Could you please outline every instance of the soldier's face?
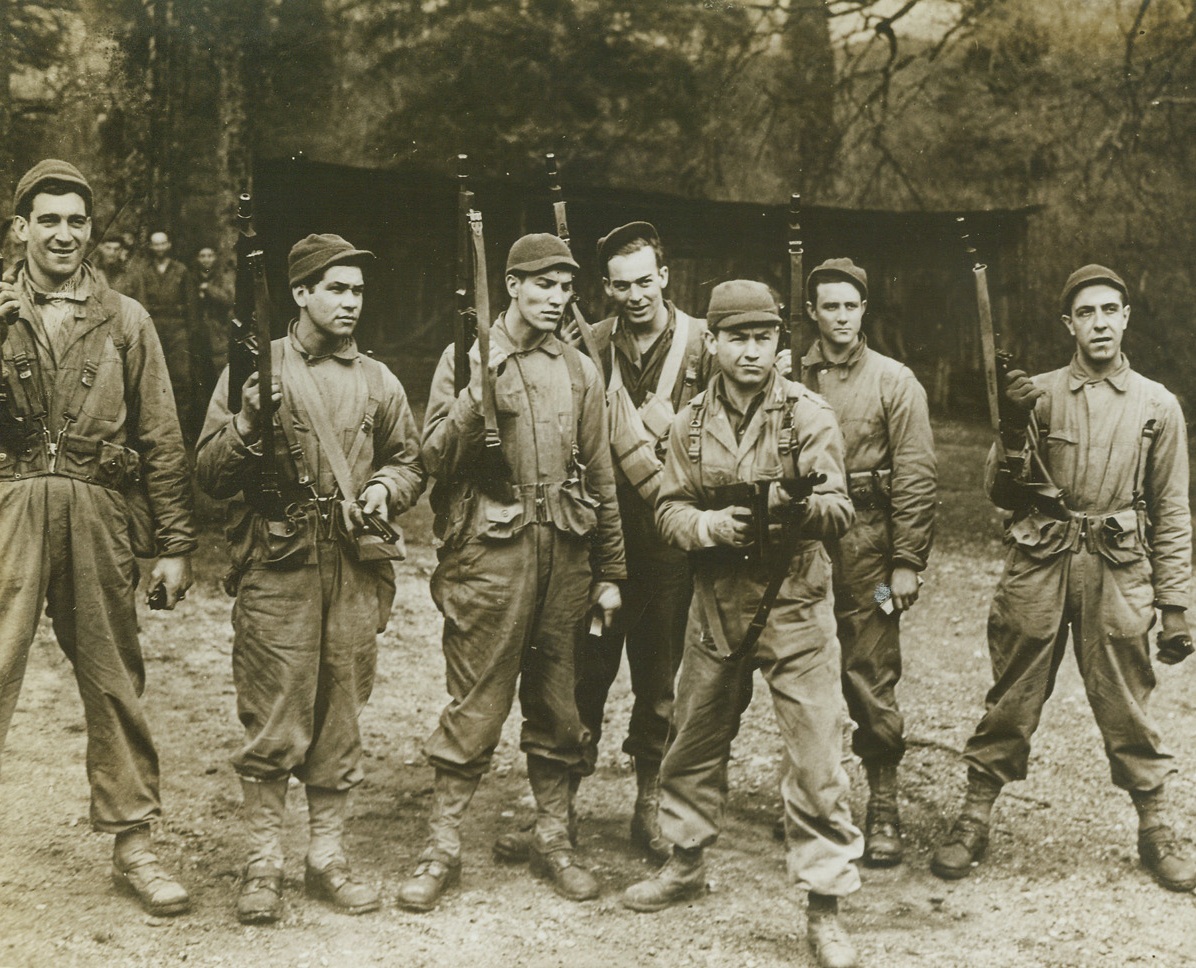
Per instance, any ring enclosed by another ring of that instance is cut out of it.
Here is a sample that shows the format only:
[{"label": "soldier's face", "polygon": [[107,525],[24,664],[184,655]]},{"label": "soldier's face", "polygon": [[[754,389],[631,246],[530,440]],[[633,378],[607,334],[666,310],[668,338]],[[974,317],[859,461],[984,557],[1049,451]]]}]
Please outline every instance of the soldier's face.
[{"label": "soldier's face", "polygon": [[774,367],[778,347],[779,327],[771,324],[750,324],[728,329],[720,329],[713,334],[707,334],[708,346],[717,358],[720,369],[726,379],[730,380],[745,392],[753,392],[763,386]]},{"label": "soldier's face", "polygon": [[561,268],[550,268],[521,278],[513,273],[506,277],[507,290],[512,302],[522,319],[534,329],[540,332],[553,332],[560,322],[573,292],[573,274],[570,270]]},{"label": "soldier's face", "polygon": [[632,325],[646,325],[652,322],[661,311],[668,279],[668,268],[657,265],[656,252],[650,247],[646,246],[628,254],[614,256],[608,262],[604,288],[607,295],[616,303],[618,314]]},{"label": "soldier's face", "polygon": [[14,231],[18,240],[26,244],[26,255],[35,281],[44,286],[56,287],[67,281],[78,269],[83,260],[85,247],[90,237],[92,222],[87,213],[84,199],[79,194],[54,195],[42,193],[34,197],[29,220],[18,217],[14,220]]},{"label": "soldier's face", "polygon": [[197,261],[200,267],[206,271],[212,269],[216,263],[217,257],[216,252],[208,246],[199,250],[197,257]]},{"label": "soldier's face", "polygon": [[857,288],[850,283],[843,281],[821,282],[816,285],[815,303],[807,303],[807,311],[816,323],[824,343],[836,349],[845,349],[853,345],[858,337],[866,304]]},{"label": "soldier's face", "polygon": [[1128,325],[1130,309],[1120,291],[1113,287],[1099,283],[1081,288],[1073,295],[1071,314],[1062,317],[1069,332],[1075,339],[1078,351],[1084,363],[1099,369],[1118,360],[1125,330]]},{"label": "soldier's face", "polygon": [[311,290],[299,284],[293,288],[293,295],[302,315],[306,317],[315,328],[332,339],[342,339],[352,335],[359,319],[363,304],[364,278],[360,267],[348,265],[334,265],[325,271],[323,278]]}]

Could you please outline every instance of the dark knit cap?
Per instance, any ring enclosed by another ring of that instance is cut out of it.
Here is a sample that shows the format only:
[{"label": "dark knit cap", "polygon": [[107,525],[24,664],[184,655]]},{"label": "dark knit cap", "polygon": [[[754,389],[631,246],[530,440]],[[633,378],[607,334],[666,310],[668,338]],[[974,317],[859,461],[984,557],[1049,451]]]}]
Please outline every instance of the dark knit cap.
[{"label": "dark knit cap", "polygon": [[288,258],[288,278],[290,286],[295,286],[304,280],[322,272],[332,265],[353,261],[376,258],[371,251],[356,248],[339,235],[328,233],[324,234],[310,234],[295,244],[290,251]]},{"label": "dark knit cap", "polygon": [[847,281],[860,291],[863,301],[868,299],[868,284],[866,271],[857,265],[849,258],[835,258],[826,260],[814,268],[808,275],[806,285],[807,298],[812,299],[817,283],[821,281]]},{"label": "dark knit cap", "polygon": [[568,245],[557,236],[550,233],[532,233],[519,238],[510,249],[506,266],[506,273],[516,272],[528,274],[535,273],[548,268],[561,267],[576,271],[580,268],[573,258]]},{"label": "dark knit cap", "polygon": [[1115,272],[1099,264],[1088,264],[1076,270],[1068,277],[1061,294],[1062,314],[1070,315],[1073,297],[1078,290],[1084,286],[1096,283],[1103,283],[1119,290],[1128,303],[1128,287],[1122,278]]},{"label": "dark knit cap", "polygon": [[718,284],[712,291],[707,316],[707,326],[712,333],[721,328],[729,328],[751,324],[765,324],[778,325],[782,322],[773,294],[767,285],[761,282],[749,280],[732,280]]},{"label": "dark knit cap", "polygon": [[38,162],[25,173],[18,182],[14,194],[13,209],[14,213],[19,210],[24,202],[35,194],[38,187],[48,181],[58,181],[77,186],[90,212],[93,202],[93,192],[88,182],[79,170],[68,162],[57,159],[44,159]]}]

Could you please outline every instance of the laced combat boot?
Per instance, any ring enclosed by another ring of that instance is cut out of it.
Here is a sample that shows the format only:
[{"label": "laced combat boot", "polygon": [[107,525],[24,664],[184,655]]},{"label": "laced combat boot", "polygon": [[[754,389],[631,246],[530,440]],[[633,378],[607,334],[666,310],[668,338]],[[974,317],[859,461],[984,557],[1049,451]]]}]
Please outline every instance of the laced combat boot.
[{"label": "laced combat boot", "polygon": [[903,857],[903,848],[898,801],[897,766],[893,764],[865,763],[865,767],[869,783],[870,793],[866,814],[864,864],[873,867],[887,867],[899,865]]},{"label": "laced combat boot", "polygon": [[424,912],[432,910],[446,890],[460,882],[461,848],[459,830],[464,814],[480,782],[480,776],[465,776],[438,768],[435,775],[432,813],[429,819],[429,840],[412,875],[399,886],[396,902],[407,911]]},{"label": "laced combat boot", "polygon": [[807,929],[807,940],[820,968],[855,968],[858,964],[856,950],[838,917],[838,898],[831,896],[821,895],[811,892],[809,898]]},{"label": "laced combat boot", "polygon": [[702,848],[683,849],[674,845],[666,863],[650,877],[627,888],[622,899],[623,906],[634,911],[648,913],[661,910],[673,904],[700,897],[705,893],[707,885],[706,874]]},{"label": "laced combat boot", "polygon": [[1182,854],[1173,828],[1163,821],[1164,807],[1164,788],[1160,786],[1151,791],[1131,791],[1131,797],[1139,816],[1139,824],[1137,845],[1139,856],[1144,866],[1161,886],[1171,891],[1188,892],[1196,888],[1196,863]]},{"label": "laced combat boot", "polygon": [[967,877],[987,851],[992,808],[1001,788],[1001,782],[969,768],[968,787],[962,811],[945,839],[935,851],[930,864],[933,873],[943,879],[952,880]]},{"label": "laced combat boot", "polygon": [[236,904],[236,915],[241,924],[264,924],[276,922],[282,914],[282,887],[284,860],[281,842],[288,778],[263,781],[242,776],[243,806],[249,851]]},{"label": "laced combat boot", "polygon": [[660,863],[666,862],[671,853],[671,845],[661,832],[658,816],[660,793],[659,763],[636,758],[634,762],[637,780],[637,796],[630,828],[630,841],[635,848]]},{"label": "laced combat boot", "polygon": [[599,884],[591,872],[577,863],[568,829],[576,786],[565,764],[543,758],[528,756],[528,776],[537,805],[536,827],[529,855],[529,865],[533,874],[549,881],[558,895],[573,901],[592,900],[599,895]]},{"label": "laced combat boot", "polygon": [[[501,834],[496,838],[492,848],[493,855],[496,860],[507,863],[525,863],[529,861],[534,836],[535,816],[522,823],[517,830]],[[571,773],[569,779],[570,794],[567,830],[570,843],[573,848],[577,848],[579,832],[579,822],[574,804],[582,776]]]},{"label": "laced combat boot", "polygon": [[377,910],[381,906],[378,891],[353,874],[343,849],[343,830],[349,807],[349,792],[307,786],[306,790],[309,810],[310,839],[305,872],[305,889],[309,897],[325,902],[342,913],[357,915]]},{"label": "laced combat boot", "polygon": [[163,868],[153,850],[148,824],[117,833],[114,846],[112,876],[115,885],[124,892],[134,896],[148,913],[154,916],[171,916],[184,913],[190,909],[190,898],[184,887]]}]

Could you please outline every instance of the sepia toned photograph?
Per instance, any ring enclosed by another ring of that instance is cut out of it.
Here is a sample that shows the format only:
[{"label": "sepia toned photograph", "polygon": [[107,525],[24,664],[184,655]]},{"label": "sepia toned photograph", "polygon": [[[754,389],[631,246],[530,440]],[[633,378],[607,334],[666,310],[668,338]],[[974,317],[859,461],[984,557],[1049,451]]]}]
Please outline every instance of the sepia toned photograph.
[{"label": "sepia toned photograph", "polygon": [[0,968],[354,968],[358,966],[584,968],[1113,968],[1196,964],[1196,667],[1193,638],[1193,425],[1196,379],[1196,9],[1191,0],[0,0]]}]

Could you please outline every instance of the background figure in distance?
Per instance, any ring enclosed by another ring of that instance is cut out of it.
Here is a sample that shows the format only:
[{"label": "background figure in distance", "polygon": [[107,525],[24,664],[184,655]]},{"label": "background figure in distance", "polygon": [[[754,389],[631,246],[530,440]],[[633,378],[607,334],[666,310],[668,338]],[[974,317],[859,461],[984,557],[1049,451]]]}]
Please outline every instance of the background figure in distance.
[{"label": "background figure in distance", "polygon": [[197,324],[195,334],[197,347],[194,357],[200,389],[199,398],[203,402],[209,399],[219,375],[227,363],[230,318],[232,313],[234,294],[234,277],[226,266],[221,265],[216,247],[205,245],[198,250],[193,278],[196,290]]},{"label": "background figure in distance", "polygon": [[932,542],[936,501],[936,464],[926,394],[909,368],[871,349],[860,330],[869,297],[866,271],[847,258],[829,259],[811,271],[806,281],[807,311],[820,333],[801,362],[802,383],[822,395],[833,408],[844,435],[848,490],[856,513],[853,528],[827,546],[832,563],[834,605],[843,666],[843,692],[855,729],[851,746],[864,765],[870,792],[865,821],[865,864],[888,867],[900,862],[903,852],[898,803],[897,767],[905,752],[904,725],[895,692],[902,670],[899,630],[900,615],[915,604]]},{"label": "background figure in distance", "polygon": [[[488,362],[472,349],[470,384],[453,392],[454,347],[441,356],[432,384],[425,423],[423,458],[437,482],[433,494],[440,562],[431,580],[431,594],[444,616],[443,647],[450,700],[423,749],[436,771],[428,841],[412,877],[399,888],[399,905],[412,910],[428,911],[461,875],[460,823],[495,749],[518,688],[524,720],[520,740],[537,809],[530,854],[532,869],[565,898],[583,902],[599,895],[597,879],[576,861],[567,826],[586,739],[575,701],[574,654],[590,615],[599,614],[608,627],[621,602],[618,585],[626,573],[600,375],[592,362],[553,335],[569,302],[576,265],[566,245],[553,234],[533,234],[518,239],[509,251],[504,282],[511,304],[493,325]],[[510,486],[484,477],[477,466],[484,444],[483,379],[495,380],[502,453],[511,472]]]},{"label": "background figure in distance", "polygon": [[1148,708],[1156,679],[1151,663],[1148,633],[1160,611],[1159,661],[1175,664],[1192,651],[1185,611],[1191,596],[1191,530],[1188,453],[1184,415],[1173,393],[1135,372],[1120,347],[1130,318],[1127,286],[1117,273],[1100,265],[1086,265],[1070,275],[1061,293],[1062,319],[1076,347],[1069,365],[1032,378],[1016,369],[1007,375],[1006,397],[1039,430],[1039,454],[1050,477],[1066,496],[1065,517],[1048,514],[1036,507],[1034,491],[1013,478],[995,448],[989,455],[987,490],[994,503],[1014,512],[1007,526],[1008,558],[990,608],[987,637],[995,682],[985,698],[986,712],[963,751],[969,778],[963,810],[931,860],[931,871],[946,879],[965,878],[987,850],[992,806],[1005,783],[1026,778],[1031,739],[1054,684],[1070,632],[1079,670],[1104,743],[1114,785],[1128,791],[1139,816],[1137,851],[1146,869],[1168,890],[1191,891],[1196,884],[1196,864],[1182,854],[1164,803],[1164,784],[1175,768]]},{"label": "background figure in distance", "polygon": [[115,835],[112,877],[153,915],[174,915],[189,909],[188,892],[160,865],[150,843],[150,824],[161,817],[158,758],[142,703],[145,680],[135,600],[139,557],[159,557],[144,588],[160,588],[164,607],[172,608],[192,584],[190,554],[196,549],[187,460],[155,326],[140,304],[112,290],[83,257],[92,229],[92,189],[77,168],[62,160],[46,159],[33,166],[18,182],[14,199],[14,228],[27,257],[0,282],[0,317],[8,322],[3,359],[9,411],[0,424],[0,535],[9,552],[0,566],[0,752],[8,730],[43,605],[76,676],[87,726],[87,770],[91,788],[91,821],[94,829]]},{"label": "background figure in distance", "polygon": [[310,831],[305,870],[306,892],[344,913],[358,914],[378,909],[378,892],[354,874],[341,843],[351,790],[363,780],[359,716],[372,691],[377,657],[376,635],[386,626],[396,587],[392,561],[403,556],[401,547],[364,532],[363,513],[390,518],[413,506],[425,486],[417,428],[402,385],[385,365],[359,352],[353,336],[363,304],[364,266],[374,259],[335,234],[309,235],[289,251],[288,274],[299,315],[283,338],[273,340],[275,429],[274,450],[281,494],[273,498],[263,490],[259,412],[264,404],[256,371],[245,381],[240,412],[229,413],[226,366],[213,393],[197,454],[197,473],[201,487],[215,499],[235,498],[228,531],[233,568],[225,587],[234,595],[233,676],[245,739],[232,761],[242,785],[250,849],[235,910],[241,923],[270,923],[281,916],[283,859],[281,836],[289,777],[305,784]]}]

